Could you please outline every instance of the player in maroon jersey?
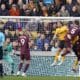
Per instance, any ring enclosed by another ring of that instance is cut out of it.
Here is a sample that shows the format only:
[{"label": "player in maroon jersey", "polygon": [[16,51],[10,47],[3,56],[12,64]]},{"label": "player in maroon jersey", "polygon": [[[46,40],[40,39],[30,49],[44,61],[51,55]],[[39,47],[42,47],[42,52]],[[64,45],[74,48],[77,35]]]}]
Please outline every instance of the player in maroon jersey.
[{"label": "player in maroon jersey", "polygon": [[80,27],[78,30],[79,35],[78,33],[78,37],[79,36],[77,41],[76,42],[73,46],[73,48],[72,48],[77,58],[74,62],[72,69],[75,73],[76,72],[78,68],[78,65],[80,65]]},{"label": "player in maroon jersey", "polygon": [[[78,39],[79,33],[80,32],[79,29],[79,22],[78,21],[74,21],[73,26],[69,28],[69,31],[65,38],[66,45],[68,50],[66,51],[70,52],[72,47],[73,47]],[[65,53],[61,55],[66,55],[68,53]]]},{"label": "player in maroon jersey", "polygon": [[[61,62],[57,65],[61,65],[63,62],[66,55],[71,52],[72,48],[73,47],[74,47],[77,40],[78,40],[79,30],[79,22],[78,21],[74,21],[74,22],[73,26],[69,28],[69,31],[65,38],[66,47],[60,57],[61,58]],[[76,49],[77,48],[75,48],[74,53]]]},{"label": "player in maroon jersey", "polygon": [[20,75],[20,72],[22,68],[24,61],[25,59],[26,64],[24,70],[22,74],[22,76],[26,76],[26,72],[29,66],[30,62],[30,55],[29,42],[29,38],[26,34],[25,36],[25,32],[21,31],[20,34],[19,40],[18,40],[20,48],[20,57],[21,61],[19,65],[19,72],[18,70],[17,75]]}]

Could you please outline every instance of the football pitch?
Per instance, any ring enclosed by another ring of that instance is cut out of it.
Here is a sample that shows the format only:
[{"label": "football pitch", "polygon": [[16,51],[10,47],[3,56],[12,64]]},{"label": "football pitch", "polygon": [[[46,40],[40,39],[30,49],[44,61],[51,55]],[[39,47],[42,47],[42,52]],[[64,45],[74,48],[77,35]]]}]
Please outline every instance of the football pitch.
[{"label": "football pitch", "polygon": [[6,76],[2,78],[0,78],[0,80],[80,80],[80,77],[71,77],[73,76],[68,77],[58,76],[28,76],[24,77],[18,76]]}]

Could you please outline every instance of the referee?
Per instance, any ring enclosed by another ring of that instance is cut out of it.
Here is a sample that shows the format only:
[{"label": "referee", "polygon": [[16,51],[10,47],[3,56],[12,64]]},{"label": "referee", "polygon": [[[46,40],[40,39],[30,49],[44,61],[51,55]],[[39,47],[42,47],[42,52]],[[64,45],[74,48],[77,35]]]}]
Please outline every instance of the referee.
[{"label": "referee", "polygon": [[5,41],[5,36],[3,32],[2,33],[2,29],[0,29],[0,77],[4,76],[3,75],[3,63],[2,65],[3,61],[2,63],[3,57],[3,45]]}]

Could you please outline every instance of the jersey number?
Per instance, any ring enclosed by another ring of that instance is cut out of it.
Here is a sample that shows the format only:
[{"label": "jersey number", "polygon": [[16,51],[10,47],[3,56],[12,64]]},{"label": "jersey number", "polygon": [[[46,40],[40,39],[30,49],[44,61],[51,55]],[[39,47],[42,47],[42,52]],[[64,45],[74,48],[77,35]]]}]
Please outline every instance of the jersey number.
[{"label": "jersey number", "polygon": [[71,34],[74,34],[76,31],[76,29],[72,29],[71,32]]},{"label": "jersey number", "polygon": [[25,43],[25,39],[21,39],[21,44],[24,45]]}]

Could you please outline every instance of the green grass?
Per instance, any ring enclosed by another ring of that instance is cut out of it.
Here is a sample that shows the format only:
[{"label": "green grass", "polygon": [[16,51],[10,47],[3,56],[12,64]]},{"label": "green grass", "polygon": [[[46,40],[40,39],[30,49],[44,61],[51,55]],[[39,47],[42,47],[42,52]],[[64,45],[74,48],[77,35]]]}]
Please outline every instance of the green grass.
[{"label": "green grass", "polygon": [[7,77],[0,78],[0,80],[80,80],[80,77],[66,77],[60,76],[62,77],[56,76],[42,76],[44,77],[40,76],[42,77],[38,76],[29,76],[25,77],[17,76],[5,76]]}]

